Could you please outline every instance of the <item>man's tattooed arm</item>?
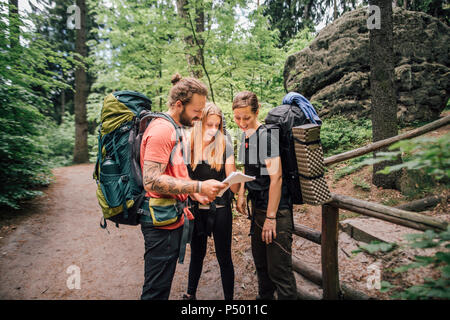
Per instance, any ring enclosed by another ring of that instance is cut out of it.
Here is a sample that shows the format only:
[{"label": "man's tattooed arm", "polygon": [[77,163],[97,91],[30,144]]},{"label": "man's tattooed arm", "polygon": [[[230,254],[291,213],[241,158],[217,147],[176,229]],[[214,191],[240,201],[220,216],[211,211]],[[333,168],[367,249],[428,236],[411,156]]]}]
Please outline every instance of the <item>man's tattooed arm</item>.
[{"label": "man's tattooed arm", "polygon": [[145,190],[149,191],[153,191],[162,194],[190,194],[200,192],[198,189],[198,182],[191,180],[185,180],[172,177],[164,174],[167,164],[162,164],[157,162],[149,161],[144,161],[143,172],[143,181]]}]

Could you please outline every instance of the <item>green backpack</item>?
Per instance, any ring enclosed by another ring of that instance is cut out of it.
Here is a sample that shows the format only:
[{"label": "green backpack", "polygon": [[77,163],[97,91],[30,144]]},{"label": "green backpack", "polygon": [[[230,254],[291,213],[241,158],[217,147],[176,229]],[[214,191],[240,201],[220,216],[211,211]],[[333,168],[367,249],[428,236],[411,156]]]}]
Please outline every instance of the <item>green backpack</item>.
[{"label": "green backpack", "polygon": [[96,193],[98,201],[103,213],[103,225],[100,221],[101,228],[107,227],[106,219],[115,222],[116,226],[120,224],[133,225],[139,225],[141,208],[146,192],[143,187],[143,181],[140,163],[140,147],[143,135],[149,123],[156,118],[163,118],[169,121],[175,126],[177,134],[177,143],[179,142],[178,127],[170,117],[163,113],[156,113],[151,111],[151,100],[143,94],[132,91],[120,91],[112,93],[105,97],[101,113],[101,122],[98,135],[98,151],[96,164],[93,176],[97,183],[97,189]]}]

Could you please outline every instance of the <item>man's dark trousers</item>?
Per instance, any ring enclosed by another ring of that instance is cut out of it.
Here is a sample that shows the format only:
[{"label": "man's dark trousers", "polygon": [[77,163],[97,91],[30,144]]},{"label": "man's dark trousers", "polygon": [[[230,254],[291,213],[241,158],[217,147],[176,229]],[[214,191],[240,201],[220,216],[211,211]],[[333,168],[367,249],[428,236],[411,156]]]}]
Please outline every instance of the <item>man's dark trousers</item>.
[{"label": "man's dark trousers", "polygon": [[145,277],[141,299],[144,300],[167,300],[170,294],[171,286],[175,271],[180,248],[183,227],[172,230],[160,229],[153,227],[151,223],[141,222],[141,229],[144,237],[145,245],[145,252],[144,256],[145,266]]}]

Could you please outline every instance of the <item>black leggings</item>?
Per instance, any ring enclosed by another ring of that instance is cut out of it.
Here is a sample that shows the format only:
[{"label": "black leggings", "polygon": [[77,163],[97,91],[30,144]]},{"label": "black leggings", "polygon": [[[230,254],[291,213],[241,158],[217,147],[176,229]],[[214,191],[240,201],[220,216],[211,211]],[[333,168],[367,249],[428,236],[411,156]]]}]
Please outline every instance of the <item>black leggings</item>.
[{"label": "black leggings", "polygon": [[[231,209],[226,207],[216,208],[214,223],[212,227],[212,232],[214,240],[216,255],[220,268],[223,289],[225,300],[232,300],[234,292],[234,270],[231,253],[232,223],[232,218]],[[206,230],[207,226],[209,211],[200,209],[195,219],[196,221],[194,228],[193,236],[191,242],[191,257],[189,269],[188,289],[187,293],[191,295],[195,295],[202,270],[204,257],[205,257],[207,248],[207,235],[204,231],[199,234],[199,230]]]}]

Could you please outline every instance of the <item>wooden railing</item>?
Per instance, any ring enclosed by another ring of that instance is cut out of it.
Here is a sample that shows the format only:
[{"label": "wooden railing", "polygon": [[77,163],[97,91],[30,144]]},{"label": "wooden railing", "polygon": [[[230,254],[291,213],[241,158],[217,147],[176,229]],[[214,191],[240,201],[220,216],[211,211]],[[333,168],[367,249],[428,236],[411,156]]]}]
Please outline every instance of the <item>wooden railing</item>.
[{"label": "wooden railing", "polygon": [[[399,225],[423,231],[429,229],[440,231],[447,229],[447,223],[421,214],[387,206],[342,195],[332,194],[332,201],[322,205],[322,231],[318,231],[298,224],[294,224],[294,234],[321,245],[321,255],[322,273],[307,266],[297,259],[293,257],[293,270],[323,288],[323,299],[331,300],[338,299],[370,299],[365,294],[340,283],[338,265],[338,236],[339,208],[387,221]],[[325,165],[330,165],[366,154],[388,146],[398,141],[415,137],[439,128],[450,123],[450,116],[447,116],[424,126],[400,135],[373,143],[367,146],[324,159]],[[317,297],[305,292],[300,287],[299,296],[304,299],[316,299]]]}]

